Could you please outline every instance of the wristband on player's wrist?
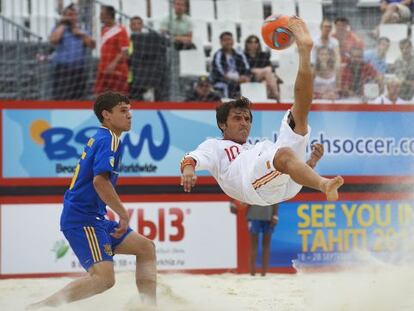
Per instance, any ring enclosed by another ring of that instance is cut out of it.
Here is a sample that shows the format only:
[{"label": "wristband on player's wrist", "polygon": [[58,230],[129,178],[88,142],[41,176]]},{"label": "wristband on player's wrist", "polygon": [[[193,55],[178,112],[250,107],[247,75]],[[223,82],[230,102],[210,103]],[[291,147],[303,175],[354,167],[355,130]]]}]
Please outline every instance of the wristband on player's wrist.
[{"label": "wristband on player's wrist", "polygon": [[184,169],[184,168],[189,165],[193,167],[195,169],[196,164],[194,159],[190,157],[186,157],[184,158],[183,158],[180,164],[180,169],[182,174]]}]

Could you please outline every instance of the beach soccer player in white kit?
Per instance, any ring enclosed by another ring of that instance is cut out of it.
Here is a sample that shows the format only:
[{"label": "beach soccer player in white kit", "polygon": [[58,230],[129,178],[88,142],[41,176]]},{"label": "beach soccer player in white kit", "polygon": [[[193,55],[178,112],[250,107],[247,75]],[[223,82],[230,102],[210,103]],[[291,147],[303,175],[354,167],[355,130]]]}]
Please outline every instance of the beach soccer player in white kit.
[{"label": "beach soccer player in white kit", "polygon": [[294,89],[294,103],[282,120],[277,142],[263,141],[254,145],[246,143],[252,125],[251,102],[246,98],[242,98],[221,104],[216,110],[217,124],[223,134],[223,139],[207,139],[195,150],[187,154],[181,162],[181,184],[187,193],[195,186],[197,178],[194,170],[208,170],[214,177],[222,189],[227,195],[244,203],[258,205],[270,205],[287,200],[295,196],[303,186],[315,189],[325,193],[328,201],[334,201],[338,199],[338,189],[343,183],[343,179],[340,175],[333,178],[324,178],[312,169],[317,163],[305,162],[306,148],[309,141],[310,129],[308,125],[308,116],[312,101],[313,91],[310,58],[313,43],[306,25],[303,20],[297,17],[291,17],[288,26],[295,37],[299,56],[299,66]]}]

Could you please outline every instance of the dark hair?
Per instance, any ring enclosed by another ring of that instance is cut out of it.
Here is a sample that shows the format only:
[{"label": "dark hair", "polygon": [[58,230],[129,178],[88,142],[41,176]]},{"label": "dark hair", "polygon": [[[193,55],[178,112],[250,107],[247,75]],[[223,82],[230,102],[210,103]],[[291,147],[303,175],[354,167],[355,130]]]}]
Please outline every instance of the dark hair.
[{"label": "dark hair", "polygon": [[102,5],[102,8],[104,8],[108,14],[112,19],[115,19],[115,8],[113,6],[107,5]]},{"label": "dark hair", "polygon": [[96,116],[101,123],[103,122],[103,118],[102,113],[105,110],[111,112],[113,107],[114,107],[120,104],[120,103],[124,103],[129,104],[129,100],[128,97],[119,93],[114,92],[110,91],[106,91],[98,96],[94,104],[94,112]]},{"label": "dark hair", "polygon": [[143,22],[143,19],[139,16],[134,16],[130,18],[130,21],[134,20],[138,20],[142,22]]},{"label": "dark hair", "polygon": [[63,9],[61,13],[62,15],[67,13],[67,11],[74,10],[72,11],[76,11],[76,7],[74,3],[73,2],[71,3],[65,7]]},{"label": "dark hair", "polygon": [[380,37],[377,41],[378,44],[382,42],[383,41],[389,43],[390,43],[390,39],[387,37]]},{"label": "dark hair", "polygon": [[329,18],[325,18],[321,21],[320,25],[321,27],[324,23],[328,23],[332,25],[332,20],[328,19]]},{"label": "dark hair", "polygon": [[260,39],[255,35],[251,35],[247,37],[245,41],[244,51],[247,53],[247,44],[250,40],[255,39],[258,43],[258,44],[257,48],[256,53],[258,53],[262,51],[261,42],[260,44]]},{"label": "dark hair", "polygon": [[221,40],[225,37],[223,36],[229,36],[233,37],[233,34],[231,32],[227,31],[223,32],[222,32],[219,37],[220,41]]},{"label": "dark hair", "polygon": [[335,20],[334,24],[335,22],[335,24],[339,22],[342,22],[349,25],[349,21],[348,18],[344,17],[337,17]]},{"label": "dark hair", "polygon": [[226,123],[229,114],[231,109],[236,108],[246,109],[249,111],[251,123],[253,122],[253,117],[251,111],[251,101],[245,97],[240,97],[240,98],[223,103],[219,104],[216,109],[216,118],[217,124],[221,132],[223,132],[224,131],[220,128],[220,124]]},{"label": "dark hair", "polygon": [[412,46],[412,43],[410,39],[406,38],[399,41],[399,46],[406,44],[409,44],[407,45]]}]

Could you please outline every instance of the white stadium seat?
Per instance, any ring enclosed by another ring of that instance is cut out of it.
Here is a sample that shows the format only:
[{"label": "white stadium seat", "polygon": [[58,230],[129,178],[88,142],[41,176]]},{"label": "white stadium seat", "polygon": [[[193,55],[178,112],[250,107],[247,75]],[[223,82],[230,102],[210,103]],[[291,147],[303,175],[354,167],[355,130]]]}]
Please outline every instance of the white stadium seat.
[{"label": "white stadium seat", "polygon": [[268,100],[267,95],[266,86],[264,83],[254,82],[247,82],[249,83],[244,83],[240,84],[240,87],[241,95],[248,98],[253,102],[267,102]]},{"label": "white stadium seat", "polygon": [[59,14],[57,8],[56,4],[57,4],[55,0],[32,0],[31,3],[31,15],[34,16],[46,17],[53,18],[57,18]]},{"label": "white stadium seat", "polygon": [[209,21],[213,21],[215,18],[214,8],[214,4],[213,0],[190,0],[189,15],[190,15],[192,19]]},{"label": "white stadium seat", "polygon": [[217,20],[228,20],[238,22],[245,20],[263,20],[264,16],[263,9],[263,2],[260,0],[217,0],[216,4],[217,12]]},{"label": "white stadium seat", "polygon": [[217,0],[216,2],[217,14],[217,20],[220,21],[229,21],[238,22],[240,19],[240,11],[239,9],[240,5],[237,0]]},{"label": "white stadium seat", "polygon": [[284,81],[284,83],[280,85],[280,99],[281,103],[289,103],[293,102],[294,98],[294,84],[292,83],[285,83]]},{"label": "white stadium seat", "polygon": [[380,1],[374,0],[358,0],[357,7],[379,7],[380,3]]},{"label": "white stadium seat", "polygon": [[41,36],[44,41],[47,41],[50,34],[56,23],[56,19],[51,17],[45,16],[36,16],[32,15],[34,16],[30,16],[30,28],[32,32],[40,36]]},{"label": "white stadium seat", "polygon": [[315,23],[320,24],[323,18],[323,13],[322,4],[321,0],[297,0],[298,2],[298,10],[299,16],[305,20],[307,22],[311,22]]},{"label": "white stadium seat", "polygon": [[249,20],[245,20],[247,21],[242,21],[240,24],[241,35],[240,44],[244,50],[244,46],[246,38],[251,35],[256,35],[259,39],[260,40],[262,45],[262,49],[264,48],[263,41],[261,35],[261,28],[263,21]]},{"label": "white stadium seat", "polygon": [[28,1],[26,0],[3,0],[1,1],[2,7],[2,14],[7,17],[11,18],[14,17],[28,17],[29,15]]},{"label": "white stadium seat", "polygon": [[263,4],[261,0],[241,0],[239,5],[240,13],[239,11],[240,17],[240,21],[252,20],[259,21],[263,21],[264,17],[264,9]]},{"label": "white stadium seat", "polygon": [[162,19],[169,15],[170,9],[170,7],[169,0],[151,0],[151,19],[155,20],[160,19]]},{"label": "white stadium seat", "polygon": [[207,21],[203,20],[196,20],[192,19],[193,29],[192,36],[193,40],[192,40],[198,49],[203,49],[203,47],[208,46],[210,45],[208,35],[208,30]]},{"label": "white stadium seat", "polygon": [[183,50],[179,51],[180,73],[180,77],[197,76],[207,75],[206,68],[206,62],[204,54],[204,51],[195,49],[193,50]]},{"label": "white stadium seat", "polygon": [[390,46],[387,52],[386,57],[386,63],[389,64],[393,64],[400,56],[401,58],[401,52],[399,46],[399,42],[391,41],[390,44]]},{"label": "white stadium seat", "polygon": [[272,0],[272,14],[277,14],[292,15],[296,15],[296,2],[293,0]]},{"label": "white stadium seat", "polygon": [[379,33],[380,37],[386,37],[390,39],[391,41],[398,42],[403,39],[408,37],[407,36],[408,32],[408,28],[406,24],[380,24],[379,27]]},{"label": "white stadium seat", "polygon": [[372,83],[372,82],[370,83],[365,83],[363,87],[364,92],[364,96],[369,99],[373,99],[377,98],[380,94],[380,92],[379,85],[376,83]]},{"label": "white stadium seat", "polygon": [[145,20],[148,18],[147,5],[147,1],[127,0],[122,0],[122,12],[131,17],[136,16],[138,16]]},{"label": "white stadium seat", "polygon": [[282,79],[286,84],[294,83],[296,77],[299,64],[298,56],[294,51],[293,47],[291,47],[287,50],[286,50],[278,52],[279,54],[279,65],[277,69],[277,73]]}]

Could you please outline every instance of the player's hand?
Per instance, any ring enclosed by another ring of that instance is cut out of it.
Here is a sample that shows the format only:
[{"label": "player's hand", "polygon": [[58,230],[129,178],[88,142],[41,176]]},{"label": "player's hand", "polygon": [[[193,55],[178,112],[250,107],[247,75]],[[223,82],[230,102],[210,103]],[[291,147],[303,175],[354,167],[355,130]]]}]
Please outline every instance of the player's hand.
[{"label": "player's hand", "polygon": [[273,215],[271,221],[270,225],[272,228],[277,225],[278,221],[278,217],[277,215]]},{"label": "player's hand", "polygon": [[183,186],[184,190],[184,192],[191,192],[192,188],[195,186],[197,179],[194,169],[191,165],[188,165],[184,167],[183,172],[181,178],[181,186]]},{"label": "player's hand", "polygon": [[69,17],[62,17],[59,22],[59,24],[64,25],[68,25],[69,27],[72,23],[72,19]]},{"label": "player's hand", "polygon": [[85,34],[78,26],[74,26],[73,28],[72,26],[72,34],[76,36],[81,37]]},{"label": "player's hand", "polygon": [[119,222],[119,224],[117,228],[115,228],[115,232],[111,233],[111,237],[112,236],[115,238],[120,238],[123,234],[127,232],[129,220],[127,219],[121,218]]},{"label": "player's hand", "polygon": [[237,210],[238,211],[236,203],[233,201],[231,201],[230,204],[230,212],[234,214],[237,214]]},{"label": "player's hand", "polygon": [[324,149],[323,145],[319,143],[316,143],[311,146],[311,148],[312,150],[309,161],[307,162],[309,166],[310,166],[313,168],[315,167],[318,161],[322,158],[324,153]]}]

